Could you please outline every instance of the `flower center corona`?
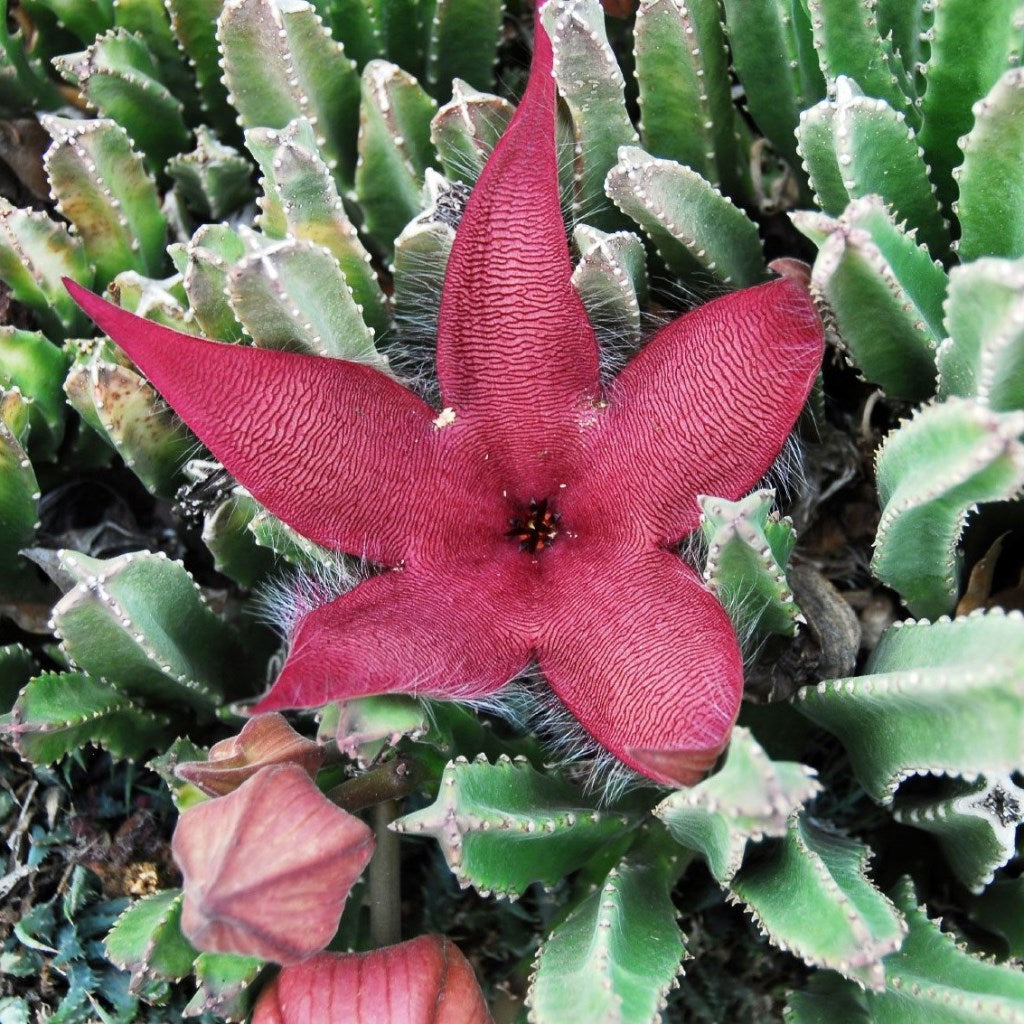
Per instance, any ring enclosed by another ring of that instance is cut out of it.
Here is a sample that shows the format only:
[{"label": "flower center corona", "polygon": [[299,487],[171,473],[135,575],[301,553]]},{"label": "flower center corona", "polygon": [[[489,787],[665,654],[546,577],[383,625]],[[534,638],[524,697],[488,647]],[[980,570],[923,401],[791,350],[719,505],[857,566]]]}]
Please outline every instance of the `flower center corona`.
[{"label": "flower center corona", "polygon": [[551,546],[558,534],[559,517],[549,506],[547,498],[540,501],[532,500],[520,515],[508,518],[509,528],[505,535],[517,541],[521,549],[532,554]]}]

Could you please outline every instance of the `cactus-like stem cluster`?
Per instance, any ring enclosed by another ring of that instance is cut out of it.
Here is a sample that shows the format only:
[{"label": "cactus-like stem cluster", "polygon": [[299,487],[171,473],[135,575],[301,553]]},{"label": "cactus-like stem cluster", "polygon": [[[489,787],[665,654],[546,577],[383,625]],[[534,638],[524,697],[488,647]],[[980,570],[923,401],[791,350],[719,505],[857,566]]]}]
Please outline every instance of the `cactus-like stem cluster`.
[{"label": "cactus-like stem cluster", "polygon": [[0,513],[4,527],[0,537],[0,596],[6,601],[14,597],[32,576],[20,555],[21,549],[31,544],[38,522],[39,485],[27,450],[31,422],[29,412],[29,402],[15,386],[9,390],[0,388]]},{"label": "cactus-like stem cluster", "polygon": [[575,140],[573,156],[573,205],[577,215],[598,227],[610,230],[621,225],[605,194],[604,181],[609,169],[615,164],[619,147],[636,143],[638,136],[626,111],[623,94],[625,83],[605,34],[603,11],[598,0],[573,0],[560,7],[549,5],[543,16],[554,53],[554,73],[571,114]]},{"label": "cactus-like stem cluster", "polygon": [[765,270],[761,246],[755,225],[732,201],[698,173],[680,163],[652,157],[637,147],[628,146],[620,148],[618,161],[608,174],[605,186],[614,203],[642,227],[670,269],[682,277],[697,273],[710,273],[726,284],[738,286],[753,284],[764,278]]},{"label": "cactus-like stem cluster", "polygon": [[431,121],[431,141],[436,151],[441,168],[450,180],[472,184],[480,174],[486,160],[511,119],[514,109],[508,101],[499,96],[479,91],[457,77],[453,82],[451,99],[439,108]]},{"label": "cactus-like stem cluster", "polygon": [[195,440],[178,418],[133,367],[125,366],[117,353],[108,346],[85,344],[79,349],[64,384],[68,401],[84,420],[104,436],[125,462],[154,493],[170,496],[182,482],[181,469],[183,461],[195,445]]},{"label": "cactus-like stem cluster", "polygon": [[574,271],[572,281],[583,302],[590,320],[597,331],[606,334],[609,347],[618,346],[627,352],[636,350],[641,341],[641,311],[648,295],[648,280],[643,246],[634,233],[626,231],[607,233],[586,225],[579,225],[575,232],[575,240],[580,252],[580,259]]},{"label": "cactus-like stem cluster", "polygon": [[712,184],[735,194],[740,182],[739,150],[735,114],[729,86],[726,45],[719,2],[703,0],[643,0],[638,11],[635,32],[635,54],[644,140],[649,153],[688,166]]},{"label": "cactus-like stem cluster", "polygon": [[748,846],[769,837],[779,838],[787,834],[789,816],[821,790],[812,770],[803,765],[785,762],[773,762],[746,729],[738,728],[735,732],[724,764],[719,772],[691,789],[677,791],[659,804],[653,812],[663,821],[674,838],[686,847],[702,852],[715,879],[724,885],[730,884],[740,869]]},{"label": "cactus-like stem cluster", "polygon": [[816,976],[807,991],[792,995],[786,1019],[793,1024],[825,1024],[841,1012],[855,1018],[866,1012],[876,1019],[938,1019],[942,1016],[982,1021],[988,1024],[1019,1018],[1019,1008],[1024,992],[1020,972],[973,957],[919,907],[912,883],[902,878],[893,892],[893,902],[905,919],[908,933],[899,950],[883,958],[884,985],[876,991],[863,992],[855,985],[826,974]]},{"label": "cactus-like stem cluster", "polygon": [[708,586],[718,595],[729,611],[740,637],[751,640],[771,633],[794,636],[798,623],[805,621],[795,601],[786,577],[786,566],[796,541],[791,521],[772,512],[774,490],[756,491],[737,503],[702,495],[698,499],[702,508],[701,528],[708,552],[704,575]]},{"label": "cactus-like stem cluster", "polygon": [[772,943],[791,950],[811,965],[826,967],[870,989],[879,990],[884,986],[883,958],[901,947],[907,927],[894,905],[872,884],[867,874],[868,846],[815,824],[804,815],[795,813],[790,820],[785,837],[771,848],[769,857],[743,870],[730,883],[733,898],[743,903]]},{"label": "cactus-like stem cluster", "polygon": [[[672,914],[670,895],[673,873],[669,864],[624,861],[609,870],[605,878],[574,910],[537,951],[528,997],[529,1019],[540,1024],[555,1024],[581,1014],[594,1021],[630,1020],[642,1024],[659,1022],[671,989],[678,986],[679,963],[684,951],[682,936]],[[642,947],[629,940],[639,933],[646,938]]]},{"label": "cactus-like stem cluster", "polygon": [[432,806],[399,819],[393,826],[398,832],[436,837],[452,871],[463,886],[472,885],[481,892],[502,897],[518,897],[529,884],[537,881],[550,885],[590,858],[597,849],[620,832],[629,819],[588,806],[583,796],[558,780],[538,774],[524,759],[515,762],[503,755],[492,765],[483,754],[471,763],[464,758],[449,763],[441,780],[437,800]]},{"label": "cactus-like stem cluster", "polygon": [[[846,748],[859,781],[873,798],[889,802],[902,780],[916,774],[940,773],[972,779],[985,773],[998,775],[1014,770],[1024,755],[1024,704],[1021,700],[1021,679],[1016,667],[1024,639],[1022,614],[993,611],[950,620],[897,623],[882,637],[861,677],[828,681],[801,691],[796,706],[802,712],[838,736]],[[984,652],[1000,650],[1001,659],[990,662]],[[878,728],[885,721],[884,735]]]},{"label": "cactus-like stem cluster", "polygon": [[868,195],[850,202],[835,219],[806,211],[792,214],[794,224],[820,247],[812,272],[812,286],[842,326],[841,340],[850,359],[867,380],[879,383],[891,397],[919,400],[928,397],[934,389],[936,350],[944,337],[942,305],[947,286],[947,276],[911,232],[904,230],[880,195]]},{"label": "cactus-like stem cluster", "polygon": [[183,896],[180,890],[168,889],[143,898],[132,905],[122,914],[106,939],[106,951],[112,962],[132,972],[132,985],[137,987],[146,982],[157,980],[178,980],[190,974],[197,952],[181,933],[181,916]]},{"label": "cactus-like stem cluster", "polygon": [[934,800],[908,800],[895,811],[896,820],[934,834],[938,837],[945,857],[958,879],[974,892],[980,892],[993,881],[996,870],[1005,866],[1016,853],[1016,829],[1024,820],[1024,791],[1007,775],[981,780],[977,783],[959,787],[950,794]]}]

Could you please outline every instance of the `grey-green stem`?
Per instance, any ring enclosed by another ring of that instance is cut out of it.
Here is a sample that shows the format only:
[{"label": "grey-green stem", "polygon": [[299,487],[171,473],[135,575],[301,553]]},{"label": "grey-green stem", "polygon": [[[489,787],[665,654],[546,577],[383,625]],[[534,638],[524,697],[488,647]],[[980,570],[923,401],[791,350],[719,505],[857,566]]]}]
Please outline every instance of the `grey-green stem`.
[{"label": "grey-green stem", "polygon": [[393,945],[401,940],[400,865],[400,838],[388,827],[398,815],[398,805],[396,800],[390,799],[373,807],[372,818],[376,841],[376,849],[369,866],[369,899],[371,939],[376,946]]}]

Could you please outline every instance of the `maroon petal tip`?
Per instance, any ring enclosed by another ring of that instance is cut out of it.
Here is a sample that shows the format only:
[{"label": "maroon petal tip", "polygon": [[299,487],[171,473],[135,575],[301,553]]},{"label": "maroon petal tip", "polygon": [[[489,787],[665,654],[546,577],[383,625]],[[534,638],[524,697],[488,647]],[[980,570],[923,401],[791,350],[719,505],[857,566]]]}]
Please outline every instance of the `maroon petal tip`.
[{"label": "maroon petal tip", "polygon": [[626,752],[629,758],[649,777],[664,784],[679,788],[690,787],[699,782],[713,766],[728,743],[728,737],[724,742],[716,746],[702,749],[686,750],[663,750],[636,748],[627,748]]},{"label": "maroon petal tip", "polygon": [[791,281],[799,286],[805,291],[810,292],[811,272],[811,266],[801,260],[789,257],[782,257],[771,261],[768,265],[769,269],[776,274]]}]

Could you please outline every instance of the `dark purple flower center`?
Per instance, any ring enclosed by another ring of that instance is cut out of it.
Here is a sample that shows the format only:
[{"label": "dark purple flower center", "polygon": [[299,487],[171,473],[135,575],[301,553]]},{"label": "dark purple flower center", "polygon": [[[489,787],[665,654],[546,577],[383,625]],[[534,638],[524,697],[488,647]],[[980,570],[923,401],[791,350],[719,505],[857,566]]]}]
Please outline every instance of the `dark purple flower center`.
[{"label": "dark purple flower center", "polygon": [[519,543],[520,549],[533,554],[551,546],[558,534],[559,517],[550,506],[547,499],[538,500],[534,499],[517,514],[508,519],[509,529],[505,535]]}]

